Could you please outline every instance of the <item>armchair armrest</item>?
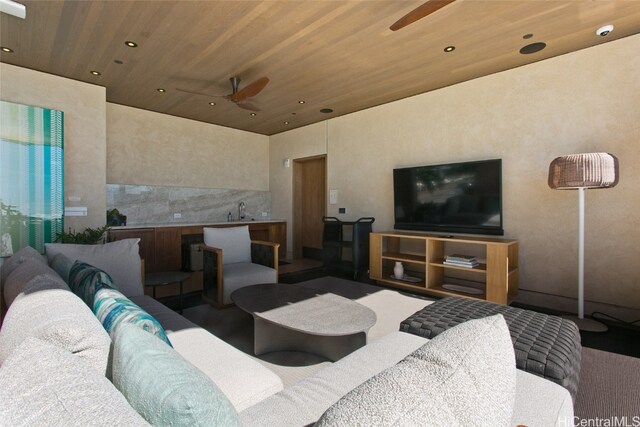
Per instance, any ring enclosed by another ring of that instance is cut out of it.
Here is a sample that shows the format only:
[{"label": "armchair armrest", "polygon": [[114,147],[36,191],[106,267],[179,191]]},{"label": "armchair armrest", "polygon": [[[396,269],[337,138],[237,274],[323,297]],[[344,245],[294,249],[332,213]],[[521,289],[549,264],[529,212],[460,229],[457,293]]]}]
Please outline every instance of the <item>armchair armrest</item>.
[{"label": "armchair armrest", "polygon": [[275,269],[277,275],[278,269],[278,260],[279,256],[278,252],[280,244],[272,242],[264,241],[252,240],[251,245],[251,257],[253,263],[260,264]]},{"label": "armchair armrest", "polygon": [[223,275],[222,262],[223,256],[222,249],[201,244],[200,247],[203,253],[203,286],[202,297],[205,301],[218,305],[222,304],[223,291],[222,282],[222,273]]}]

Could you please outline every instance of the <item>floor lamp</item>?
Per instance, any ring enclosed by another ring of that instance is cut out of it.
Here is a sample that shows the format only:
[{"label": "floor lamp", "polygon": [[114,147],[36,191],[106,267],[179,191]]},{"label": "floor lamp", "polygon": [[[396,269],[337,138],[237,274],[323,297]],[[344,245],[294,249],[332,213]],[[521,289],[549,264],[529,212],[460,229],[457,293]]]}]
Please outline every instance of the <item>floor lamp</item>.
[{"label": "floor lamp", "polygon": [[616,157],[607,153],[587,153],[569,155],[556,158],[550,163],[548,181],[549,187],[553,189],[577,189],[579,197],[579,227],[578,232],[579,236],[578,249],[578,317],[572,316],[571,320],[575,322],[580,330],[596,332],[603,332],[607,330],[606,325],[592,319],[584,319],[584,219],[585,189],[600,188],[609,188],[615,186],[618,182],[618,161]]}]

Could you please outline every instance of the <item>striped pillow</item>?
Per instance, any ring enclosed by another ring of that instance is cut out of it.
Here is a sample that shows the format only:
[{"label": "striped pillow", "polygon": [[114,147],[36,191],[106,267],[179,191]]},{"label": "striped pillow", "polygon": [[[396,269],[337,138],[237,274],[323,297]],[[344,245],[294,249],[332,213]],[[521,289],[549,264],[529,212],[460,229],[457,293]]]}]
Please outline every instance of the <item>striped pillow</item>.
[{"label": "striped pillow", "polygon": [[68,272],[68,284],[71,290],[91,308],[94,306],[94,297],[97,291],[103,287],[114,288],[112,279],[107,273],[100,269],[81,261],[75,261]]},{"label": "striped pillow", "polygon": [[154,318],[119,291],[108,286],[103,286],[96,292],[93,304],[93,312],[113,339],[113,335],[118,326],[124,323],[131,323],[156,336],[172,347],[172,345],[160,323]]}]

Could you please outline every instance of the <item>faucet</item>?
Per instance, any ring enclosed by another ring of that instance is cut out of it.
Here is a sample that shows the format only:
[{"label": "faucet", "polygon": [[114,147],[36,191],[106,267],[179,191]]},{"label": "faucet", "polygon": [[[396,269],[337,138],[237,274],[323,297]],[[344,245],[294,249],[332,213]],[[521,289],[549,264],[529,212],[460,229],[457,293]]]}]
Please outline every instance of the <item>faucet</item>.
[{"label": "faucet", "polygon": [[244,220],[245,216],[245,206],[246,206],[244,202],[240,202],[238,205],[238,220],[240,221]]}]

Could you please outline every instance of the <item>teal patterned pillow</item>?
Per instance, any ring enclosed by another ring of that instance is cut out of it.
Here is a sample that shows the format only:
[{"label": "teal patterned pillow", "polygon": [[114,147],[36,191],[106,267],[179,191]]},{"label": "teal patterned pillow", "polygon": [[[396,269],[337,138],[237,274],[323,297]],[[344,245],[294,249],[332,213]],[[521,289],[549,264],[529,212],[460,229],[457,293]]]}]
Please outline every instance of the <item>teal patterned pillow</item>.
[{"label": "teal patterned pillow", "polygon": [[131,323],[156,336],[172,347],[172,345],[160,323],[153,317],[126,297],[125,295],[115,289],[107,286],[103,286],[96,292],[93,304],[93,312],[113,339],[113,335],[118,326],[124,323]]},{"label": "teal patterned pillow", "polygon": [[114,287],[112,279],[107,273],[100,269],[81,261],[75,261],[71,267],[68,274],[68,284],[71,290],[87,304],[91,309],[94,305],[94,298],[97,291],[103,287]]}]

